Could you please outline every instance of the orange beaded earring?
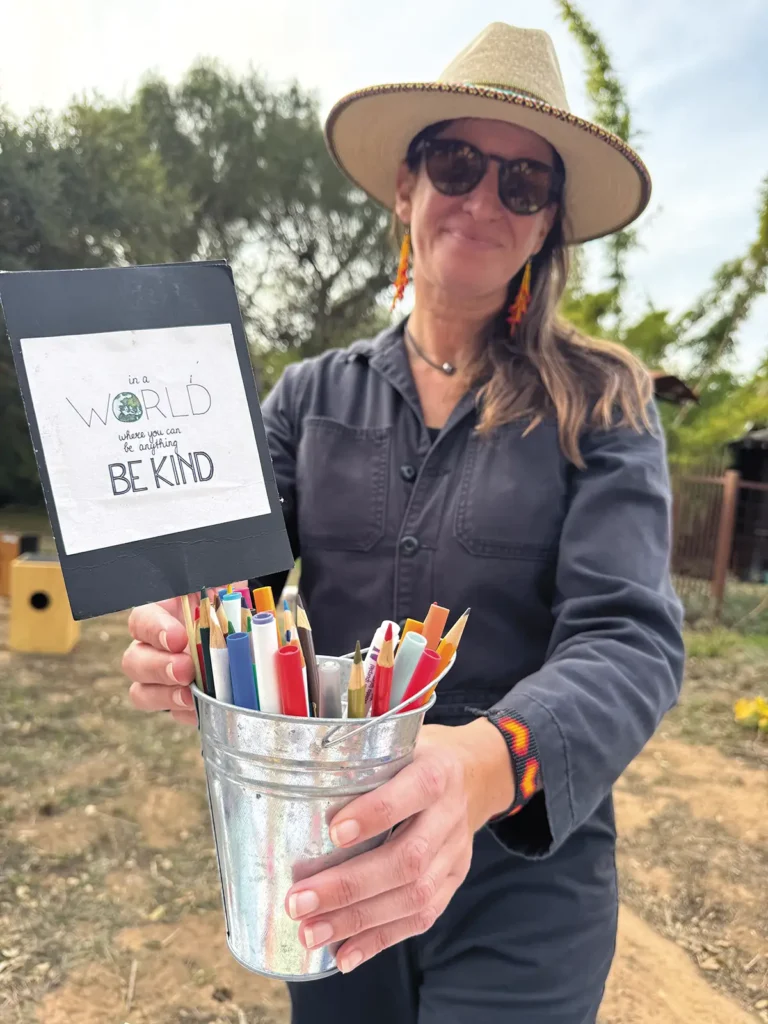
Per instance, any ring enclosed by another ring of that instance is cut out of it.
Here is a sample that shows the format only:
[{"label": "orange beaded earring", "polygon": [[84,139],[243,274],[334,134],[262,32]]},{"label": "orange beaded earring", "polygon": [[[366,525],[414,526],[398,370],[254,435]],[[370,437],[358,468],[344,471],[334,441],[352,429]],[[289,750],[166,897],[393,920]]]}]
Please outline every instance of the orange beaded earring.
[{"label": "orange beaded earring", "polygon": [[408,281],[408,272],[411,248],[410,235],[409,227],[406,227],[401,246],[399,263],[396,278],[394,283],[395,291],[391,307],[391,311],[393,311],[398,302],[402,300]]},{"label": "orange beaded earring", "polygon": [[532,271],[531,260],[529,259],[526,264],[521,283],[518,293],[514,301],[509,308],[507,321],[510,326],[510,334],[514,335],[516,327],[520,324],[529,307],[531,299],[531,275]]}]

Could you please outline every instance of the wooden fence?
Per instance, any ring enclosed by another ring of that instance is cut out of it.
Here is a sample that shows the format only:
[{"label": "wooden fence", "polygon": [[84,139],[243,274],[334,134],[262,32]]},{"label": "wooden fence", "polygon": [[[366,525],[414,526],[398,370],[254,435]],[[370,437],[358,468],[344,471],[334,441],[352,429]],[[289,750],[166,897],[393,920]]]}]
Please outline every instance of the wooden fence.
[{"label": "wooden fence", "polygon": [[737,471],[712,463],[696,472],[673,470],[673,533],[672,572],[678,592],[683,599],[694,596],[710,602],[715,619],[720,617],[729,578],[755,584],[768,583],[768,484],[742,480]]}]

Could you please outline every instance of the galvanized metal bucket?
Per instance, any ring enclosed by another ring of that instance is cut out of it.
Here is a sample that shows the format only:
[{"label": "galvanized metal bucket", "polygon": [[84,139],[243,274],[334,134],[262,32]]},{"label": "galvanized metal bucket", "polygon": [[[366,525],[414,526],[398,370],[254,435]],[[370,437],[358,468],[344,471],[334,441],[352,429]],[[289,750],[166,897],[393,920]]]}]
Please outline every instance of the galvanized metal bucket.
[{"label": "galvanized metal bucket", "polygon": [[[383,784],[410,762],[423,717],[436,698],[414,710],[362,720],[303,719],[240,709],[204,695],[194,685],[213,830],[221,883],[228,944],[234,957],[250,971],[288,981],[314,980],[336,972],[335,945],[307,951],[298,939],[299,924],[290,919],[285,909],[286,894],[294,883],[379,845],[387,838],[386,834],[348,849],[337,849],[330,840],[329,823],[336,813],[354,798]],[[344,703],[352,662],[347,658],[317,658],[340,664]]]}]

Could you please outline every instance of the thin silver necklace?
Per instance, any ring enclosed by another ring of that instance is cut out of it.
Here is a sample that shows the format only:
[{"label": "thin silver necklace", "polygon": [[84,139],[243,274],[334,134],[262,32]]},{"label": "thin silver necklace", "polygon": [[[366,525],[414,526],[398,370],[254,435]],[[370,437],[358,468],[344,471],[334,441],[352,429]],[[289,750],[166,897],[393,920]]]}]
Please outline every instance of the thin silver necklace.
[{"label": "thin silver necklace", "polygon": [[434,361],[423,351],[414,338],[407,325],[404,331],[406,340],[411,346],[418,357],[424,361],[433,368],[441,372],[447,376],[451,376],[455,374],[457,369],[455,365],[447,361],[440,363]]}]

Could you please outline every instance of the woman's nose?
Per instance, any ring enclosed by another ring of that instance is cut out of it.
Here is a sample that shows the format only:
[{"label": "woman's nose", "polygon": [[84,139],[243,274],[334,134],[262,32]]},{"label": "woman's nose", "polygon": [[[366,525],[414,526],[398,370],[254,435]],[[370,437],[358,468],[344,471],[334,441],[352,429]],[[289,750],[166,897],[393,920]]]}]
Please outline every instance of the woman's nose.
[{"label": "woman's nose", "polygon": [[487,171],[477,186],[467,195],[464,205],[465,210],[477,218],[494,219],[503,214],[503,207],[500,201],[498,192],[499,184],[498,177],[499,169],[495,162],[491,161]]}]

